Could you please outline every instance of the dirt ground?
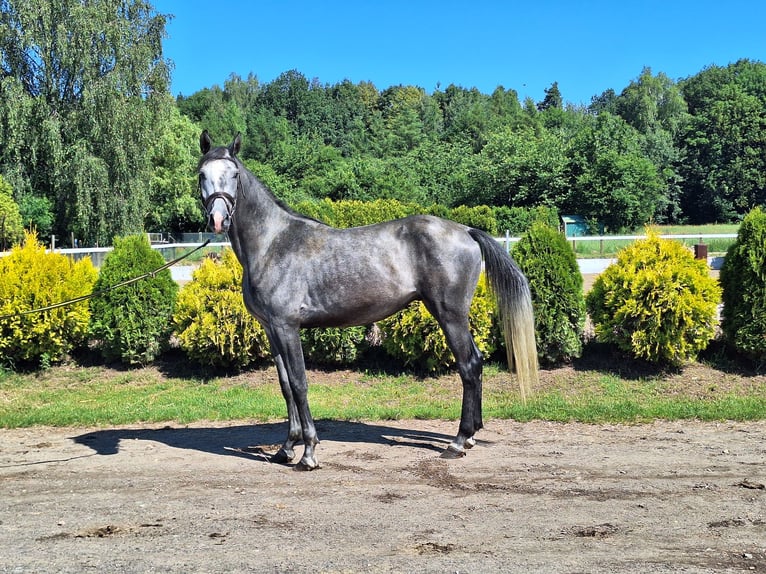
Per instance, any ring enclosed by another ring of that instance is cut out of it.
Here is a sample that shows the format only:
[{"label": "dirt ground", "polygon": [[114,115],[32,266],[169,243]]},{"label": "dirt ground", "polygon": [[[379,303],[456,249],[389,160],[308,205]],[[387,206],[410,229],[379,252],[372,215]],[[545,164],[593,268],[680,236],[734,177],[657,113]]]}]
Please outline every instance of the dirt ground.
[{"label": "dirt ground", "polygon": [[270,463],[267,456],[285,436],[285,424],[201,423],[187,426],[86,429],[38,428],[0,431],[0,573],[149,572],[438,572],[766,572],[766,422],[736,423],[664,422],[631,426],[567,424],[540,422],[488,421],[476,447],[460,460],[444,460],[438,456],[457,430],[454,422],[411,420],[379,423],[318,421],[320,470],[309,473]]}]

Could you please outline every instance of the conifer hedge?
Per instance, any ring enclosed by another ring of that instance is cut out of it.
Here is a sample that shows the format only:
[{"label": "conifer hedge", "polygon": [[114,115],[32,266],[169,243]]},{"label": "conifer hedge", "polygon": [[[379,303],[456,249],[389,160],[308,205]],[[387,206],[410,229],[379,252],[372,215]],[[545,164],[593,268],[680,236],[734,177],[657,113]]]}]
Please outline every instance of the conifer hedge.
[{"label": "conifer hedge", "polygon": [[116,289],[106,290],[124,281],[135,278],[155,270],[165,264],[164,257],[151,247],[145,234],[115,238],[113,250],[106,256],[94,288],[95,292],[107,290],[91,299],[91,337],[104,358],[109,361],[118,361],[130,365],[145,365],[156,359],[168,347],[172,328],[171,319],[177,296],[178,288],[168,269],[134,283]]},{"label": "conifer hedge", "polygon": [[560,231],[542,222],[537,222],[513,247],[512,254],[529,281],[534,307],[538,357],[542,363],[552,364],[577,358],[582,354],[584,325],[586,316],[582,277],[572,247]]},{"label": "conifer hedge", "polygon": [[760,208],[755,208],[744,219],[739,229],[737,240],[729,247],[720,275],[720,280],[723,290],[723,306],[721,327],[726,339],[736,350],[761,364],[766,363],[766,213]]}]

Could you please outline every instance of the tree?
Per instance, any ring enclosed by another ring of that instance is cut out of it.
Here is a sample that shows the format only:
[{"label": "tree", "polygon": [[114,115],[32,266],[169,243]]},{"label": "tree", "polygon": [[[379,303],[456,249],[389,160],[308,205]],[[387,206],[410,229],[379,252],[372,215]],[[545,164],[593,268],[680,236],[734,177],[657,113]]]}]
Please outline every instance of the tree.
[{"label": "tree", "polygon": [[54,219],[52,202],[48,198],[37,196],[30,194],[26,194],[19,199],[19,211],[23,222],[26,228],[36,230],[40,237],[47,238],[51,233]]},{"label": "tree", "polygon": [[615,113],[615,102],[617,95],[613,88],[609,88],[600,94],[592,96],[590,105],[588,107],[589,112],[597,115],[603,111],[607,111],[611,113]]},{"label": "tree", "polygon": [[499,206],[520,206],[554,205],[562,200],[568,183],[566,178],[567,150],[561,137],[542,129],[538,135],[530,129],[516,130],[506,128],[490,135],[487,143],[477,157],[475,170],[470,179],[473,186],[472,204],[481,203]]},{"label": "tree", "polygon": [[182,115],[176,106],[171,106],[168,111],[168,116],[160,125],[150,147],[150,159],[152,167],[150,183],[150,201],[151,209],[144,220],[147,231],[166,232],[176,235],[185,232],[202,231],[204,227],[204,218],[202,213],[195,174],[195,168],[199,155],[198,139],[201,129],[187,117]]},{"label": "tree", "polygon": [[479,152],[486,142],[487,133],[491,123],[491,118],[487,104],[487,98],[475,88],[470,90],[451,84],[443,92],[438,92],[433,96],[439,104],[442,111],[444,126],[444,137],[451,142],[462,142],[468,144],[475,153]]},{"label": "tree", "polygon": [[577,134],[572,143],[572,153],[567,170],[571,188],[568,196],[564,203],[564,208],[571,213],[576,213],[596,221],[612,232],[635,228],[649,222],[662,202],[662,185],[656,166],[643,154],[641,135],[618,116],[603,112]]},{"label": "tree", "polygon": [[388,135],[388,152],[394,154],[398,154],[411,151],[426,139],[426,137],[422,115],[427,97],[423,89],[412,86],[394,86],[384,91],[381,95],[380,103],[383,117]]},{"label": "tree", "polygon": [[538,357],[542,362],[552,364],[582,356],[583,334],[586,317],[582,277],[572,248],[564,235],[557,229],[539,221],[534,223],[512,250],[512,254],[529,281],[535,313],[535,323]]},{"label": "tree", "polygon": [[682,172],[685,179],[684,190],[684,209],[693,221],[703,222],[736,220],[766,201],[766,108],[766,64],[742,60],[724,68],[713,66],[682,82],[681,88],[688,104],[691,120],[687,129],[680,135],[680,144],[686,156]]},{"label": "tree", "polygon": [[738,232],[737,240],[728,249],[720,275],[720,281],[723,291],[722,299],[723,307],[721,326],[725,339],[739,351],[762,366],[766,363],[766,214],[759,206],[745,216]]},{"label": "tree", "polygon": [[554,81],[550,88],[544,89],[545,96],[543,100],[537,104],[538,111],[544,111],[551,108],[563,109],[563,99],[558,87],[558,83]]},{"label": "tree", "polygon": [[218,86],[214,86],[197,92],[188,98],[179,98],[178,105],[181,111],[194,122],[209,132],[213,141],[229,141],[237,132],[247,134],[247,126],[243,111],[236,101]]},{"label": "tree", "polygon": [[646,155],[658,167],[659,173],[665,187],[664,207],[660,207],[657,212],[657,222],[681,220],[681,177],[678,172],[683,156],[675,141],[688,122],[687,106],[678,86],[662,72],[653,77],[650,67],[645,67],[638,79],[631,82],[613,102],[613,111],[644,136],[642,147]]},{"label": "tree", "polygon": [[69,231],[88,242],[106,243],[117,233],[141,231],[148,206],[149,171],[148,146],[161,107],[167,104],[168,66],[161,53],[166,17],[156,13],[148,2],[141,0],[103,0],[98,2],[25,0],[13,1],[0,1],[0,139],[5,143],[0,150],[0,170],[9,175],[15,191],[20,197],[29,193],[50,200],[55,207],[55,233],[67,236]]}]

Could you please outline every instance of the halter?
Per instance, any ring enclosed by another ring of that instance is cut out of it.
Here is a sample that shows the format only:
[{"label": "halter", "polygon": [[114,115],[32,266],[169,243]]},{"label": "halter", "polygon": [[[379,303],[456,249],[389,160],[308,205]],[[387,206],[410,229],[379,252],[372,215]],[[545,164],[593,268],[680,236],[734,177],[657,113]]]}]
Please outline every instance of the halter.
[{"label": "halter", "polygon": [[[222,199],[225,205],[229,219],[232,220],[237,206],[237,198],[240,194],[242,190],[242,186],[239,165],[233,158],[227,157],[222,157],[210,161],[216,161],[220,159],[224,159],[233,162],[237,168],[237,183],[236,187],[237,191],[237,197],[232,196],[230,193],[224,192],[215,192],[211,194],[205,199],[203,201],[203,206],[207,214],[209,214],[213,204],[217,199]],[[198,181],[198,188],[201,196],[202,194],[201,181]]]}]

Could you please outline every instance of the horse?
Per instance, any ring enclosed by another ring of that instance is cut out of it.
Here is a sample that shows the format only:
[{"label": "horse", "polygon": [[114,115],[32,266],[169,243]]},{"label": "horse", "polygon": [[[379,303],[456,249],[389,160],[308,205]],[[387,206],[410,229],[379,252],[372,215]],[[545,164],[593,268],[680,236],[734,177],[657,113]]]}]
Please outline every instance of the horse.
[{"label": "horse", "polygon": [[532,300],[527,279],[503,246],[483,231],[433,216],[418,215],[365,226],[339,229],[297,213],[282,202],[238,159],[242,136],[238,133],[230,145],[214,147],[206,129],[200,134],[199,190],[209,229],[217,234],[226,233],[243,270],[242,289],[245,306],[265,329],[287,409],[289,434],[271,461],[284,464],[294,461],[296,444],[302,440],[305,452],[295,468],[310,470],[320,467],[314,450],[319,441],[307,398],[308,385],[299,332],[301,328],[370,325],[399,311],[415,300],[420,300],[437,321],[455,358],[463,388],[461,416],[457,435],[441,454],[446,458],[462,457],[476,443],[474,435],[482,426],[482,356],[469,330],[469,308],[483,266],[498,307],[506,343],[509,370],[515,368],[523,401],[537,377],[537,357]]}]

